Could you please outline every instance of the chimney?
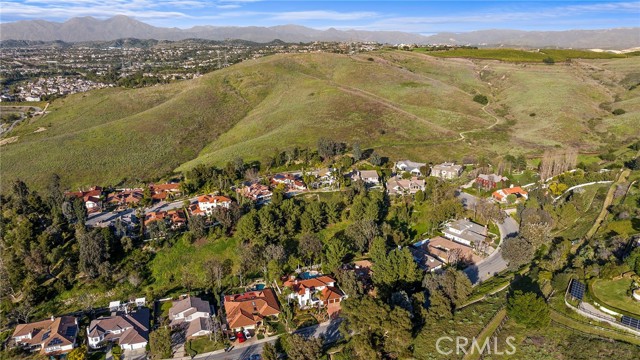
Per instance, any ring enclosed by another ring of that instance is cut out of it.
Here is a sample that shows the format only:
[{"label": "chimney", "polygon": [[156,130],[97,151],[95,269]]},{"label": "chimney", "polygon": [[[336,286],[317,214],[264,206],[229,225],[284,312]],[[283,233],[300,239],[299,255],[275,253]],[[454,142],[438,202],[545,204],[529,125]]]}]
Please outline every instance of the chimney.
[{"label": "chimney", "polygon": [[51,319],[52,322],[55,321],[55,318],[52,314]]}]

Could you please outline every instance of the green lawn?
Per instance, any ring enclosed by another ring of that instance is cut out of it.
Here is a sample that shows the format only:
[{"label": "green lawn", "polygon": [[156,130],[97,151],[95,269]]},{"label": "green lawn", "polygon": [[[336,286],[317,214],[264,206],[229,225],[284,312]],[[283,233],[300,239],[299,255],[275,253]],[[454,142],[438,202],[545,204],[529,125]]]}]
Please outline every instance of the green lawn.
[{"label": "green lawn", "polygon": [[209,340],[209,336],[201,336],[203,337],[198,337],[191,340],[185,346],[185,350],[188,354],[192,352],[188,350],[191,350],[196,354],[200,354],[210,352],[221,349],[225,348],[225,344],[220,341],[216,342],[212,340]]},{"label": "green lawn", "polygon": [[627,292],[630,288],[632,281],[631,279],[607,280],[599,279],[594,281],[591,287],[594,293],[594,295],[603,306],[607,307],[607,305],[614,308],[610,310],[619,309],[640,316],[640,302],[634,300]]}]

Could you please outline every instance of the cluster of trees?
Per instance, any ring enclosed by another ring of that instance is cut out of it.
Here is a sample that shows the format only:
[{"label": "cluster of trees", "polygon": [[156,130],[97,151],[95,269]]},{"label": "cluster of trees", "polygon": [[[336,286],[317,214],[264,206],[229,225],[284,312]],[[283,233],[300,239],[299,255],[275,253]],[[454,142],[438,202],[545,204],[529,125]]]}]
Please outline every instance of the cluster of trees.
[{"label": "cluster of trees", "polygon": [[[10,314],[2,321],[29,321],[38,306],[80,282],[91,282],[108,288],[120,280],[129,278],[136,287],[148,277],[147,264],[151,256],[139,249],[134,249],[133,240],[114,228],[85,229],[86,210],[81,200],[67,200],[61,190],[59,177],[54,175],[43,195],[29,189],[25,183],[19,180],[14,182],[9,194],[0,196],[0,277],[0,298],[3,314]],[[92,307],[91,302],[86,302],[85,306]]]},{"label": "cluster of trees", "polygon": [[545,180],[560,174],[576,167],[578,153],[576,149],[564,149],[560,150],[548,150],[544,153],[539,167],[540,179]]},{"label": "cluster of trees", "polygon": [[[374,264],[374,274],[380,270],[395,273],[396,277],[373,278],[377,285],[376,290],[380,290],[376,298],[356,293],[343,302],[343,313],[345,317],[342,331],[348,341],[342,353],[353,359],[412,358],[412,346],[415,336],[423,329],[427,330],[436,322],[452,318],[455,309],[465,303],[472,289],[471,284],[467,276],[460,271],[450,268],[440,274],[426,274],[421,281],[419,273],[407,269],[409,265],[401,260],[398,264],[406,270],[390,270],[382,267],[397,262],[397,260],[385,260],[377,257],[372,259]],[[388,252],[390,257],[402,257],[402,250],[395,249]],[[376,240],[375,246],[380,246]],[[372,255],[378,250],[372,250]]]}]

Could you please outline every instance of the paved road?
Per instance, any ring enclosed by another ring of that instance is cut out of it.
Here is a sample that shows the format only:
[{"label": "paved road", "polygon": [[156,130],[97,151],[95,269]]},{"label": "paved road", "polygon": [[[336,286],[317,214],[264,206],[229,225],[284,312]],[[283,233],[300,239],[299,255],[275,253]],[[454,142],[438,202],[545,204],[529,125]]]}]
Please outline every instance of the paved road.
[{"label": "paved road", "polygon": [[[244,360],[254,354],[261,354],[264,343],[269,343],[274,344],[277,339],[276,337],[262,340],[258,340],[254,337],[245,343],[239,344],[230,351],[222,353],[210,353],[198,355],[194,358],[201,360]],[[306,337],[314,336],[319,337],[324,334],[325,343],[331,343],[336,341],[340,338],[340,334],[338,328],[342,320],[341,318],[299,330],[294,333],[296,333]]]},{"label": "paved road", "polygon": [[[497,224],[500,232],[500,244],[496,250],[490,255],[479,263],[465,269],[465,272],[474,285],[480,282],[486,280],[507,268],[507,263],[502,256],[500,247],[506,238],[517,236],[519,229],[518,223],[511,217],[507,215],[505,219],[502,223]],[[460,191],[455,194],[460,200],[465,208],[469,209],[478,202],[478,198],[472,195]]]},{"label": "paved road", "polygon": [[464,208],[469,209],[473,208],[473,206],[477,203],[479,199],[476,197],[467,193],[458,190],[455,195],[462,203]]}]

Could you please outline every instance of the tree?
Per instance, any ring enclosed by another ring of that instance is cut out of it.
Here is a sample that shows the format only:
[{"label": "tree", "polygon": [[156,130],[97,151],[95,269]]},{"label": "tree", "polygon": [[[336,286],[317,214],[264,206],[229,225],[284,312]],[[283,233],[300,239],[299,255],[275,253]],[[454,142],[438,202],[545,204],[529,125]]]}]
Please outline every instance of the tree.
[{"label": "tree", "polygon": [[551,65],[555,64],[555,60],[551,57],[547,57],[543,59],[543,63],[548,64],[546,65]]},{"label": "tree", "polygon": [[508,299],[507,308],[507,312],[510,318],[514,319],[518,323],[524,325],[529,328],[540,328],[548,325],[550,320],[549,309],[545,301],[532,292],[523,293],[522,291],[518,290]]},{"label": "tree", "polygon": [[85,360],[87,357],[87,349],[85,345],[83,345],[74,349],[67,355],[67,359],[70,360]]},{"label": "tree", "polygon": [[289,360],[316,360],[321,358],[322,352],[322,340],[316,337],[305,338],[297,334],[293,334],[289,335],[284,335],[280,340]]},{"label": "tree", "polygon": [[192,215],[190,218],[189,225],[189,230],[193,235],[195,239],[199,239],[203,238],[206,234],[206,227],[205,220],[203,216],[196,215]]},{"label": "tree", "polygon": [[444,319],[448,319],[452,317],[452,312],[451,303],[442,290],[437,289],[429,292],[429,296],[428,319],[434,322]]},{"label": "tree", "polygon": [[369,159],[369,161],[372,165],[377,166],[383,165],[382,164],[382,159],[379,154],[375,151],[373,151]]},{"label": "tree", "polygon": [[262,358],[265,360],[277,360],[277,352],[275,346],[270,343],[266,342],[268,343],[264,343],[262,350]]},{"label": "tree", "polygon": [[360,160],[362,157],[362,152],[360,146],[360,145],[357,141],[355,144],[354,142],[352,149],[352,153],[353,157],[356,162]]},{"label": "tree", "polygon": [[375,284],[382,287],[386,290],[392,291],[399,288],[404,288],[413,283],[419,280],[420,274],[412,255],[408,248],[398,249],[394,249],[389,252],[386,251],[386,244],[383,238],[377,237],[372,244],[370,253],[373,264],[372,270],[373,274],[372,278]]},{"label": "tree", "polygon": [[207,275],[208,286],[209,285],[212,291],[220,291],[222,284],[222,280],[225,276],[224,269],[222,262],[216,258],[212,258],[207,260],[203,263],[204,270]]},{"label": "tree", "polygon": [[165,327],[161,327],[151,333],[149,339],[149,343],[151,355],[151,359],[159,359],[170,358],[172,355],[172,349],[171,332],[169,328]]},{"label": "tree", "polygon": [[504,244],[502,246],[502,254],[504,258],[509,264],[509,268],[513,270],[520,268],[523,265],[527,264],[533,260],[535,250],[530,242],[520,236],[515,238],[508,238],[504,240]]},{"label": "tree", "polygon": [[102,233],[98,230],[93,230],[88,232],[84,229],[84,225],[77,224],[76,233],[76,238],[79,246],[79,262],[80,268],[85,274],[91,278],[95,278],[100,275],[105,265],[108,265],[107,260],[109,258],[108,247]]},{"label": "tree", "polygon": [[325,272],[330,273],[335,273],[340,267],[343,263],[344,258],[349,252],[348,248],[340,238],[332,237],[327,243],[325,247],[325,256],[326,260],[324,264]]},{"label": "tree", "polygon": [[299,251],[302,257],[307,260],[312,264],[319,258],[322,253],[322,242],[317,235],[308,233],[302,235],[299,244]]}]

